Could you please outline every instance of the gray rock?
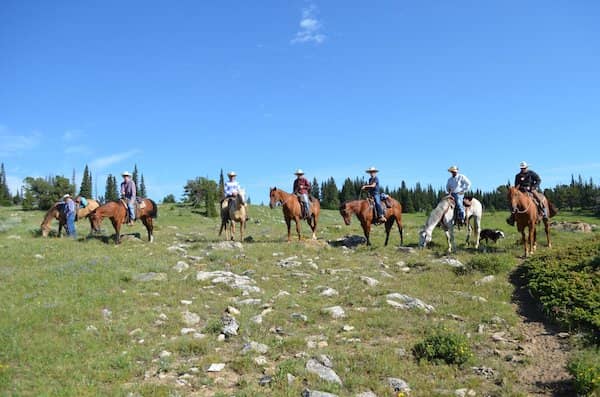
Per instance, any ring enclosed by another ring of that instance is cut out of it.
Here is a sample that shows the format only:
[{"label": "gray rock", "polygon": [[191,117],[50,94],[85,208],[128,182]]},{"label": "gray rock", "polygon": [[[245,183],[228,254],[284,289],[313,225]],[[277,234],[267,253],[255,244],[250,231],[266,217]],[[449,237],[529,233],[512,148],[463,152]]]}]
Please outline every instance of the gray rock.
[{"label": "gray rock", "polygon": [[333,362],[330,356],[323,354],[320,355],[315,358],[322,364],[327,367],[332,368],[333,366]]},{"label": "gray rock", "polygon": [[262,301],[260,300],[262,299],[254,299],[248,298],[250,299],[241,300],[237,302],[237,304],[242,305],[260,305]]},{"label": "gray rock", "polygon": [[308,317],[306,315],[299,313],[292,313],[291,316],[292,319],[300,320],[304,322],[308,321]]},{"label": "gray rock", "polygon": [[260,365],[258,366],[263,366],[267,364],[268,362],[267,358],[266,357],[261,355],[262,356],[258,356],[253,360],[255,364]]},{"label": "gray rock", "polygon": [[457,295],[474,301],[478,301],[482,303],[486,303],[487,301],[488,300],[480,296],[472,295],[468,293],[461,291],[452,291],[453,293]]},{"label": "gray rock", "polygon": [[218,372],[222,371],[225,367],[225,364],[223,363],[212,363],[207,370],[209,372]]},{"label": "gray rock", "polygon": [[338,397],[338,395],[326,392],[319,391],[306,389],[301,392],[301,397]]},{"label": "gray rock", "polygon": [[357,393],[355,397],[377,397],[377,396],[374,392],[370,391],[366,391],[368,392],[363,392],[358,394]]},{"label": "gray rock", "polygon": [[403,380],[402,379],[389,377],[388,379],[387,377],[388,384],[392,389],[392,390],[396,392],[400,392],[409,393],[411,390],[407,382]]},{"label": "gray rock", "polygon": [[334,240],[328,240],[327,243],[334,247],[339,247],[341,246],[349,248],[355,247],[359,245],[366,244],[366,238],[362,236],[356,235],[350,235]]},{"label": "gray rock", "polygon": [[411,297],[410,296],[398,293],[392,293],[387,295],[387,303],[397,308],[404,309],[412,309],[414,308],[422,310],[429,313],[435,310],[433,306],[425,303],[419,299]]},{"label": "gray rock", "polygon": [[250,341],[252,342],[245,343],[242,349],[242,354],[246,354],[249,352],[256,352],[261,354],[265,354],[267,353],[269,349],[267,345],[263,344],[254,341]]},{"label": "gray rock", "polygon": [[176,265],[173,268],[173,270],[177,271],[179,273],[189,269],[189,264],[183,261],[178,261]]},{"label": "gray rock", "polygon": [[255,285],[255,281],[249,277],[245,276],[241,276],[228,271],[215,271],[211,272],[203,271],[198,271],[196,275],[196,281],[204,281],[211,280],[212,284],[217,284],[221,283],[226,285],[233,289],[239,289],[245,292],[261,292],[260,288]]},{"label": "gray rock", "polygon": [[343,308],[339,306],[333,306],[331,307],[327,307],[322,309],[323,312],[331,315],[331,317],[335,319],[344,318],[346,317],[346,314]]},{"label": "gray rock", "polygon": [[243,244],[239,242],[235,241],[224,241],[216,243],[210,245],[208,249],[219,250],[242,250],[243,248]]},{"label": "gray rock", "polygon": [[416,252],[415,248],[411,247],[398,247],[397,251],[400,252],[410,254],[412,254]]},{"label": "gray rock", "polygon": [[465,388],[463,388],[455,390],[454,395],[457,397],[471,397],[476,396],[476,394],[474,390]]},{"label": "gray rock", "polygon": [[379,283],[379,281],[370,277],[366,276],[360,276],[360,280],[370,287],[376,287]]},{"label": "gray rock", "polygon": [[251,316],[250,321],[256,324],[262,324],[263,320],[263,316],[261,315],[256,315],[252,317]]},{"label": "gray rock", "polygon": [[175,245],[176,246],[171,246],[166,249],[170,252],[183,254],[183,255],[187,254],[187,250],[181,246]]},{"label": "gray rock", "polygon": [[133,280],[139,282],[160,281],[167,281],[167,273],[162,273],[151,272],[147,273],[139,274],[133,277]]},{"label": "gray rock", "polygon": [[332,288],[325,288],[320,294],[321,296],[330,297],[336,296],[339,294],[338,291]]},{"label": "gray rock", "polygon": [[198,314],[187,311],[183,313],[182,314],[183,318],[183,322],[189,327],[196,325],[200,322],[200,317]]},{"label": "gray rock", "polygon": [[287,378],[288,385],[292,385],[294,382],[296,378],[295,376],[289,373],[288,372],[286,376]]},{"label": "gray rock", "polygon": [[303,264],[302,263],[302,262],[297,260],[298,258],[297,256],[293,256],[283,259],[279,260],[277,264],[281,267],[284,268],[290,268],[297,267]]},{"label": "gray rock", "polygon": [[267,375],[263,375],[259,380],[259,382],[258,382],[260,386],[265,386],[271,383],[273,378],[271,376]]},{"label": "gray rock", "polygon": [[306,370],[311,373],[318,375],[322,379],[326,381],[330,382],[339,383],[341,386],[342,382],[338,375],[330,368],[325,366],[316,360],[314,359],[309,359],[306,365]]},{"label": "gray rock", "polygon": [[495,276],[493,275],[488,275],[479,280],[474,283],[479,286],[480,285],[486,284],[495,281]]},{"label": "gray rock", "polygon": [[228,337],[231,336],[236,336],[239,329],[239,325],[235,318],[229,314],[225,313],[221,318],[222,323],[223,325],[222,330],[222,334],[223,334]]},{"label": "gray rock", "polygon": [[448,265],[452,267],[459,268],[465,267],[464,266],[461,262],[456,259],[452,258],[442,258],[434,261],[435,262]]},{"label": "gray rock", "polygon": [[471,368],[476,375],[482,376],[488,379],[492,379],[494,378],[496,374],[494,370],[491,368],[482,366],[480,367],[471,367]]}]

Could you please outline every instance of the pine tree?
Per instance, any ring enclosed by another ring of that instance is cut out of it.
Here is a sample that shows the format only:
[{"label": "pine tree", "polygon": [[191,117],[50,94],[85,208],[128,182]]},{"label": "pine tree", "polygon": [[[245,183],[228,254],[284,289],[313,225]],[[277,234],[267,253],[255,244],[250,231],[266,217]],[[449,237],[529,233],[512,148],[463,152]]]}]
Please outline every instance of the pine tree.
[{"label": "pine tree", "polygon": [[132,175],[132,179],[135,185],[136,189],[136,191],[139,185],[138,182],[138,174],[137,163],[136,165],[135,163],[134,168]]},{"label": "pine tree", "polygon": [[115,201],[119,200],[119,193],[118,191],[116,177],[111,174],[109,174],[107,178],[104,198],[106,202]]},{"label": "pine tree", "polygon": [[80,187],[79,195],[86,198],[91,198],[92,196],[92,178],[88,168],[87,163],[84,169],[82,180]]},{"label": "pine tree", "polygon": [[311,189],[311,195],[316,198],[320,200],[321,198],[319,185],[317,179],[315,178],[317,177],[313,178]]},{"label": "pine tree", "polygon": [[8,186],[6,178],[5,168],[3,162],[0,166],[0,205],[7,206],[11,204],[12,200]]},{"label": "pine tree", "polygon": [[141,174],[141,177],[140,188],[138,196],[143,198],[147,197],[146,190],[146,188],[143,174]]},{"label": "pine tree", "polygon": [[223,169],[221,169],[220,172],[219,180],[218,185],[218,193],[219,197],[223,197],[225,196],[224,189],[224,178]]},{"label": "pine tree", "polygon": [[76,189],[76,171],[74,167],[73,169],[71,183],[74,189],[73,195],[75,193]]},{"label": "pine tree", "polygon": [[339,201],[343,203],[349,201],[354,200],[356,196],[354,184],[350,178],[346,178],[342,187],[341,191],[339,195]]}]

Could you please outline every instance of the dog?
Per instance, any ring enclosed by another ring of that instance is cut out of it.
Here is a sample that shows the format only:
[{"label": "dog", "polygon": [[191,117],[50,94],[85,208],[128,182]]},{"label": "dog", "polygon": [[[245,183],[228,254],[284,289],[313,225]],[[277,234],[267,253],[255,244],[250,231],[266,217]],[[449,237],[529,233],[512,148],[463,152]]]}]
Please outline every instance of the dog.
[{"label": "dog", "polygon": [[488,239],[492,240],[495,244],[498,239],[503,238],[505,237],[504,233],[501,230],[483,229],[480,232],[480,240],[485,240],[487,244],[488,243]]}]

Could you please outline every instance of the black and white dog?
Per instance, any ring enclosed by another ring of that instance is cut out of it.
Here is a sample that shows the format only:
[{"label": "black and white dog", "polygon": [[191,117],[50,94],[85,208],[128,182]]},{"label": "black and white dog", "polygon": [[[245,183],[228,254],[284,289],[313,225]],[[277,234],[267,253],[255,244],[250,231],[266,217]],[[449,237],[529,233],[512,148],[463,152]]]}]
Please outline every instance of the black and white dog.
[{"label": "black and white dog", "polygon": [[480,240],[485,240],[487,244],[488,243],[488,239],[492,240],[495,244],[498,239],[503,238],[505,237],[503,232],[501,230],[483,229],[482,229],[480,233]]}]

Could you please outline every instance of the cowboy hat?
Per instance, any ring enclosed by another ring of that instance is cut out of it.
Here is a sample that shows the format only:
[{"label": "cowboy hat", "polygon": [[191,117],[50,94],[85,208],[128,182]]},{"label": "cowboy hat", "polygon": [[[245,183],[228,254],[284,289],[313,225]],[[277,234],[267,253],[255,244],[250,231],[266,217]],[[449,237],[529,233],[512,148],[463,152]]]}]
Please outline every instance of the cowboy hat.
[{"label": "cowboy hat", "polygon": [[379,170],[374,167],[372,167],[368,168],[365,172],[367,173],[374,172],[379,172]]},{"label": "cowboy hat", "polygon": [[519,167],[523,169],[524,168],[528,168],[528,166],[527,162],[523,161],[521,161],[519,165]]},{"label": "cowboy hat", "polygon": [[449,173],[450,172],[458,172],[458,167],[454,165],[448,168]]},{"label": "cowboy hat", "polygon": [[301,169],[297,169],[294,174],[295,175],[304,175],[304,171]]},{"label": "cowboy hat", "polygon": [[131,174],[127,171],[125,171],[120,175],[125,176],[131,176]]},{"label": "cowboy hat", "polygon": [[63,199],[71,197],[71,195],[67,193],[68,194],[63,195],[62,199],[63,197]]},{"label": "cowboy hat", "polygon": [[230,177],[237,176],[237,175],[234,171],[230,171],[227,175]]}]

